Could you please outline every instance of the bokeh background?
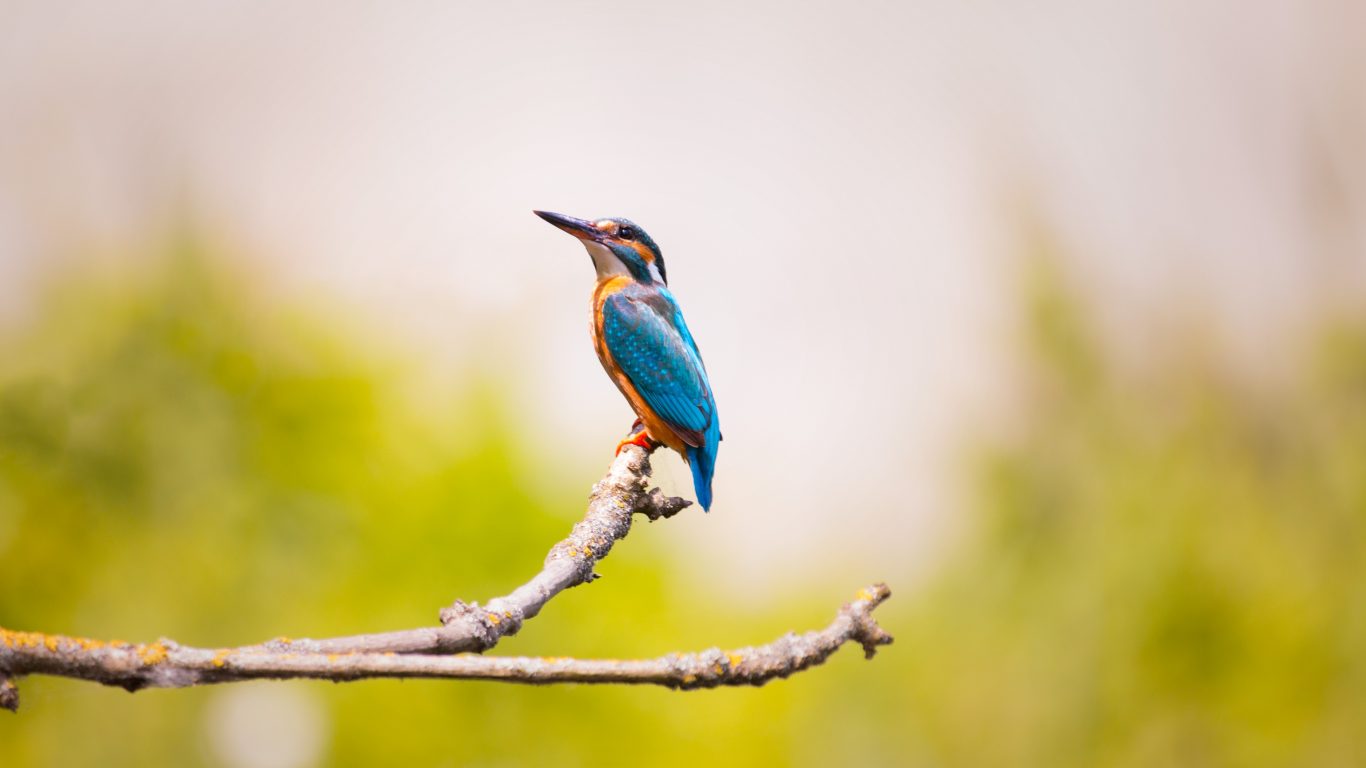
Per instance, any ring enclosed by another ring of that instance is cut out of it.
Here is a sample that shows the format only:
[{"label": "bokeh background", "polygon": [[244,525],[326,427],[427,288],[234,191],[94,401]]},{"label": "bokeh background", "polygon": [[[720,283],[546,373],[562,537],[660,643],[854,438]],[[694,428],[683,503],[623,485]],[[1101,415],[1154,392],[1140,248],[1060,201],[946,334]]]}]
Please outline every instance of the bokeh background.
[{"label": "bokeh background", "polygon": [[[496,653],[634,657],[756,642],[825,624],[860,585],[886,579],[896,593],[879,616],[898,641],[870,663],[846,649],[824,667],[760,689],[699,692],[427,682],[269,683],[135,695],[49,678],[22,680],[22,713],[0,716],[0,764],[24,766],[602,765],[1362,765],[1366,746],[1366,6],[1343,0],[1065,2],[444,3],[7,2],[0,4],[0,626],[106,637],[216,645],[418,626],[453,598],[484,599],[520,583],[574,520],[632,416],[599,369],[586,337],[591,268],[581,247],[529,215],[532,208],[635,218],[663,245],[674,287],[706,355],[726,428],[713,510],[639,528],[599,569],[607,578],[564,595]],[[688,494],[687,468],[661,456],[659,484]]]}]

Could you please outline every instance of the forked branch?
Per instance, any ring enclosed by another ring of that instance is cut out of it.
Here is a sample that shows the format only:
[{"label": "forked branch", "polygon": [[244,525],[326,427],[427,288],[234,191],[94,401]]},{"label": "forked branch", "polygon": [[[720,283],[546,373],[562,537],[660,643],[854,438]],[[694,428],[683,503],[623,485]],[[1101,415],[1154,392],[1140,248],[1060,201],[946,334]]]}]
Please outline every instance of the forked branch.
[{"label": "forked branch", "polygon": [[874,621],[870,612],[891,594],[883,583],[861,590],[826,629],[798,635],[790,633],[768,644],[729,651],[716,649],[643,660],[590,660],[566,658],[487,657],[466,653],[490,649],[504,636],[514,633],[560,591],[595,579],[594,567],[629,530],[635,513],[653,520],[674,515],[691,503],[645,489],[650,470],[649,454],[637,446],[627,446],[592,492],[586,516],[548,553],[543,569],[521,587],[482,606],[459,602],[441,612],[442,626],[329,639],[276,640],[241,648],[207,649],[184,646],[166,638],[150,644],[117,643],[0,628],[0,707],[17,711],[18,693],[12,678],[28,674],[44,674],[82,679],[133,691],[148,687],[172,688],[266,678],[304,678],[346,681],[380,677],[474,679],[540,684],[568,682],[642,684],[687,688],[762,684],[821,663],[848,641],[859,642],[869,659],[879,646],[893,641]]}]

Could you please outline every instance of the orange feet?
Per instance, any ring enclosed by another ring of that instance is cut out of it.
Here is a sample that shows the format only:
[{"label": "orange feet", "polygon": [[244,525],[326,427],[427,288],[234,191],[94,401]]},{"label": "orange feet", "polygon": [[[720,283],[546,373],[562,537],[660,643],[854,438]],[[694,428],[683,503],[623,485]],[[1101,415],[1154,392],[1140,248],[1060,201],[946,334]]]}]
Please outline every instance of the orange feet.
[{"label": "orange feet", "polygon": [[633,425],[627,437],[618,443],[614,455],[619,455],[622,449],[628,445],[635,445],[644,449],[647,453],[652,452],[663,444],[651,438],[645,430],[642,421],[637,419]]}]

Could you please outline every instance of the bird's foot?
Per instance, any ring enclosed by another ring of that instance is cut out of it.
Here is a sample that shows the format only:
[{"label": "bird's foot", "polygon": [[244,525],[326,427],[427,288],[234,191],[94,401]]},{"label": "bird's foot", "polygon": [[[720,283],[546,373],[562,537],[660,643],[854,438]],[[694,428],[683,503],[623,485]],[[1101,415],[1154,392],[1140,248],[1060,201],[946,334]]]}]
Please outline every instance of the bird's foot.
[{"label": "bird's foot", "polygon": [[651,438],[646,431],[642,421],[637,419],[634,423],[627,437],[618,443],[614,455],[619,455],[626,445],[635,445],[641,447],[648,453],[652,452],[658,448],[662,443]]}]

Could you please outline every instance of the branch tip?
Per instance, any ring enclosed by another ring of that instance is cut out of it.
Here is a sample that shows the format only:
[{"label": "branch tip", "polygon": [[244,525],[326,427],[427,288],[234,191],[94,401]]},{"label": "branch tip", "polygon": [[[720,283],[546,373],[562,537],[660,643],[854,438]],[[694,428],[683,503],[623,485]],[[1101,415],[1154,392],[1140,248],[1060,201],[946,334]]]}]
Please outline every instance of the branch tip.
[{"label": "branch tip", "polygon": [[11,679],[4,676],[0,676],[0,708],[17,713],[19,705],[19,695],[17,687]]},{"label": "branch tip", "polygon": [[644,515],[651,522],[660,519],[668,519],[694,504],[692,501],[679,497],[666,496],[661,489],[655,488],[645,495],[638,497],[638,502],[634,512]]},{"label": "branch tip", "polygon": [[891,590],[885,583],[879,582],[858,592],[854,601],[846,605],[842,611],[852,622],[849,638],[860,643],[868,660],[874,657],[879,646],[892,644],[894,638],[879,626],[871,612],[891,596]]}]

